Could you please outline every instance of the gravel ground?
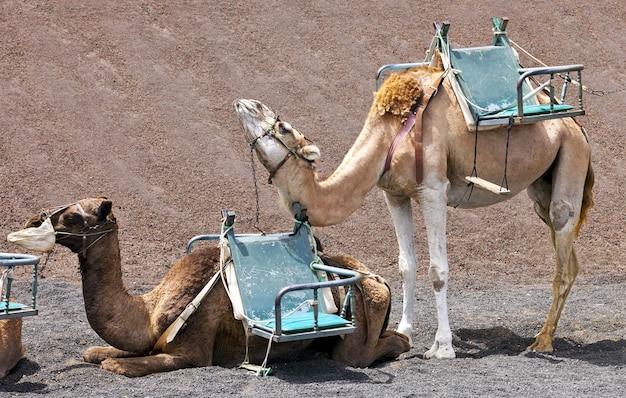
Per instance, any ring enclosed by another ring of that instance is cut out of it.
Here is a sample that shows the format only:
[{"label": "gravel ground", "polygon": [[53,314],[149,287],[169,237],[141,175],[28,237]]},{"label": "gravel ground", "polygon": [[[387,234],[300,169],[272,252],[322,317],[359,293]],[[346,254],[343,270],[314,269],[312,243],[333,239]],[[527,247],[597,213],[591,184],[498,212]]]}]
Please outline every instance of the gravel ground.
[{"label": "gravel ground", "polygon": [[[624,368],[626,361],[626,343],[623,338],[626,333],[626,310],[622,299],[606,293],[620,290],[619,286],[581,286],[572,294],[569,309],[565,311],[558,335],[554,354],[528,354],[523,351],[540,327],[545,302],[549,299],[549,286],[518,287],[507,290],[480,289],[450,292],[450,302],[457,359],[440,361],[422,359],[421,353],[431,344],[436,325],[432,293],[428,286],[420,285],[417,292],[419,325],[414,335],[415,348],[395,361],[380,363],[365,369],[347,367],[315,352],[309,352],[271,364],[275,374],[262,378],[246,370],[215,367],[187,369],[132,379],[110,373],[82,361],[82,353],[87,346],[105,344],[90,328],[82,308],[82,295],[78,284],[46,281],[40,285],[40,315],[25,319],[23,335],[29,354],[0,385],[0,391],[10,396],[45,394],[52,397],[85,396],[171,397],[192,396],[273,396],[277,397],[342,395],[359,397],[390,396],[415,396],[470,397],[477,396],[539,396],[568,397],[577,396],[618,397],[626,395]],[[391,317],[399,320],[400,307],[397,301]]]}]

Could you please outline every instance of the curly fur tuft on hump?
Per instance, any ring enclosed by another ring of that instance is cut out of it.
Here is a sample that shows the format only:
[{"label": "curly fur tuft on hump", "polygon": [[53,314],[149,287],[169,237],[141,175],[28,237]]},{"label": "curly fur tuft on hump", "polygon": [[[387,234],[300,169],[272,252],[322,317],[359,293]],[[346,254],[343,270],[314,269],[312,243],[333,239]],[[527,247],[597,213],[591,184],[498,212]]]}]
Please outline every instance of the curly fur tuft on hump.
[{"label": "curly fur tuft on hump", "polygon": [[411,111],[411,107],[421,97],[422,93],[421,83],[414,72],[407,71],[391,75],[382,86],[375,94],[374,105],[379,115],[382,116],[387,113],[400,116],[403,122],[407,119]]}]

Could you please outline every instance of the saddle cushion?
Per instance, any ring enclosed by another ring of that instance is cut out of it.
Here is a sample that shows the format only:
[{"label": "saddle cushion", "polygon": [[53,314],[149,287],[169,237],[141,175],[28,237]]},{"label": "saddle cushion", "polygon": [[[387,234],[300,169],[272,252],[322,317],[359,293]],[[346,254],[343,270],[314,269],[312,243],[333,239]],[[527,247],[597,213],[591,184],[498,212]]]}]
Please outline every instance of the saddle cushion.
[{"label": "saddle cushion", "polygon": [[[294,333],[312,330],[314,327],[314,315],[312,311],[304,313],[297,313],[283,317],[281,321],[281,328],[284,333]],[[318,317],[318,325],[319,329],[325,329],[346,326],[350,324],[347,320],[337,315],[319,312]],[[276,325],[274,319],[258,322],[271,329],[275,329]]]}]

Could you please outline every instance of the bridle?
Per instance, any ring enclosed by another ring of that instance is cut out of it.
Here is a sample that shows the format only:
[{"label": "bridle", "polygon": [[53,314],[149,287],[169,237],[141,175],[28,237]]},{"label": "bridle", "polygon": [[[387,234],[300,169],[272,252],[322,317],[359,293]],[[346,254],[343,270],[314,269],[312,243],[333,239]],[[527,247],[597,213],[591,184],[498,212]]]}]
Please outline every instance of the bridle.
[{"label": "bridle", "polygon": [[291,147],[278,135],[276,133],[276,127],[280,121],[277,115],[274,122],[267,128],[263,134],[254,138],[250,144],[251,152],[254,150],[257,143],[261,138],[270,137],[276,139],[288,152],[285,156],[275,167],[271,168],[268,167],[269,174],[268,183],[271,184],[274,177],[279,170],[288,160],[294,156],[311,164],[312,161],[303,156],[297,151],[303,147],[303,141],[313,143],[312,141],[303,136],[303,140],[300,140],[295,146]]},{"label": "bridle", "polygon": [[[50,218],[56,214],[66,210],[73,205],[77,205],[76,206],[83,219],[83,230],[77,233],[61,231],[55,231],[56,236],[62,235],[60,239],[66,238],[71,236],[82,237],[82,250],[77,254],[81,254],[84,258],[86,255],[86,251],[93,246],[107,234],[114,231],[114,228],[98,231],[98,229],[109,223],[115,223],[115,220],[107,217],[103,223],[90,226],[87,223],[87,215],[82,206],[78,201],[67,205],[58,206],[53,208],[55,210],[46,210],[42,211],[42,221],[44,221],[48,218]],[[87,238],[93,236],[99,236],[94,241],[87,245]]]}]

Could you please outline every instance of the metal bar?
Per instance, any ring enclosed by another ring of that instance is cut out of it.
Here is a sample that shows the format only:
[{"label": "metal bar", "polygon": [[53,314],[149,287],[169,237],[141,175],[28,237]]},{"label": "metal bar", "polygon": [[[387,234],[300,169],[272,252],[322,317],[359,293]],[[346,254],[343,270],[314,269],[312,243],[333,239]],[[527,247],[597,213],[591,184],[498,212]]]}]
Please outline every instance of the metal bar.
[{"label": "metal bar", "polygon": [[349,334],[355,332],[357,328],[354,326],[346,326],[329,329],[322,329],[318,331],[300,332],[292,334],[285,334],[277,335],[273,329],[260,324],[256,324],[249,329],[252,333],[263,338],[270,339],[278,343],[307,339],[311,339],[324,337],[335,336],[338,334]]},{"label": "metal bar", "polygon": [[583,109],[582,95],[583,93],[582,75],[581,70],[580,70],[577,71],[578,79],[578,93],[579,109]]},{"label": "metal bar", "polygon": [[4,253],[0,253],[0,266],[11,266],[34,265],[39,262],[39,257],[31,255],[24,254]]},{"label": "metal bar", "polygon": [[567,92],[568,85],[571,80],[570,77],[570,72],[566,72],[564,79],[565,82],[564,83],[562,88],[560,101],[562,104],[565,100],[565,99]]},{"label": "metal bar", "polygon": [[275,299],[275,331],[277,335],[282,335],[282,319],[281,302],[284,295],[292,291],[315,289],[330,287],[344,286],[353,284],[361,279],[361,274],[355,271],[329,266],[322,264],[314,264],[310,267],[315,270],[319,270],[334,273],[341,276],[345,276],[348,278],[324,282],[319,282],[293,285],[282,288],[278,293]]},{"label": "metal bar", "polygon": [[390,64],[384,65],[378,69],[376,76],[376,90],[380,89],[381,81],[381,76],[384,72],[394,70],[405,70],[413,68],[413,67],[429,65],[429,62],[418,62],[416,63],[408,63]]},{"label": "metal bar", "polygon": [[[580,73],[584,68],[584,66],[580,64],[574,64],[576,65],[571,65],[551,67],[526,68],[520,69],[522,73],[517,82],[517,97],[518,117],[524,117],[523,106],[523,96],[522,87],[523,83],[528,77],[536,75],[551,74],[577,71]],[[580,106],[582,109],[582,102],[580,102]],[[554,100],[551,97],[551,102]],[[551,88],[552,84],[550,84]]]},{"label": "metal bar", "polygon": [[0,302],[4,304],[4,309],[0,313],[0,319],[14,318],[37,315],[36,304],[37,282],[37,266],[40,260],[39,257],[25,254],[5,253],[0,253],[0,266],[7,267],[9,271],[13,271],[14,267],[19,266],[25,266],[29,265],[33,266],[33,271],[31,285],[31,305],[20,304],[22,308],[15,309],[10,309],[11,290],[13,279],[10,272],[6,282],[5,294],[0,297]]}]

